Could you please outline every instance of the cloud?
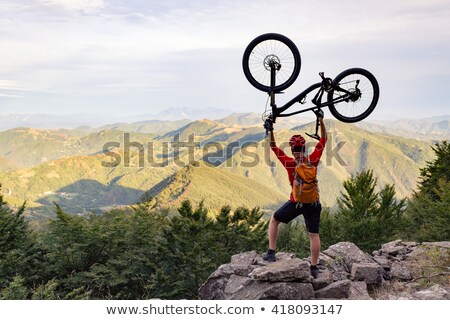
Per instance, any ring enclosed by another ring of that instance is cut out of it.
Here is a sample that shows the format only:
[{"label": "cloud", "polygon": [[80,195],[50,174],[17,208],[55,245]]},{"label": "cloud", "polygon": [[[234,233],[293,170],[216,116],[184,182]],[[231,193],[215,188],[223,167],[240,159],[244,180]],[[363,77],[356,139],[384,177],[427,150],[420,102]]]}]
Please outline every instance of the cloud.
[{"label": "cloud", "polygon": [[[293,86],[301,89],[316,81],[318,71],[337,74],[344,67],[367,67],[392,86],[405,87],[415,81],[418,88],[421,78],[439,76],[441,80],[449,77],[450,31],[447,18],[450,8],[448,1],[386,0],[360,2],[356,0],[318,1],[279,0],[275,10],[273,0],[245,1],[168,0],[164,1],[142,0],[3,0],[0,15],[0,76],[21,85],[29,91],[41,93],[40,100],[42,104],[51,105],[55,94],[60,95],[58,103],[109,105],[121,100],[117,93],[134,94],[140,98],[129,98],[141,106],[151,102],[155,107],[178,106],[193,101],[207,107],[213,105],[242,107],[238,104],[254,105],[256,94],[243,77],[241,67],[242,52],[251,39],[265,32],[277,32],[287,35],[297,44],[304,59],[299,84]],[[2,95],[22,95],[24,91],[3,88]],[[383,98],[391,88],[383,87]],[[395,93],[388,97],[395,105]],[[185,90],[194,92],[186,99]],[[38,107],[38,101],[33,100],[31,104]],[[201,99],[195,97],[201,93]]]},{"label": "cloud", "polygon": [[56,7],[68,12],[80,12],[90,14],[96,13],[102,10],[107,6],[104,0],[38,0],[38,3],[45,6],[51,6]]},{"label": "cloud", "polygon": [[27,90],[22,84],[16,81],[10,80],[1,80],[0,78],[0,97],[15,98],[22,98]]}]

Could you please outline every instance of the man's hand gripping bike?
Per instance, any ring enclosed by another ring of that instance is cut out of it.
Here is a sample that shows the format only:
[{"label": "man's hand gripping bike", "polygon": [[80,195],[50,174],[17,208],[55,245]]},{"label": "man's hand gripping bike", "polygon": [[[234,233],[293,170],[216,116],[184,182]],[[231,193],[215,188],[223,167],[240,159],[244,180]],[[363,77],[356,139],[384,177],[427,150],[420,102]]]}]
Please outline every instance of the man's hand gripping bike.
[{"label": "man's hand gripping bike", "polygon": [[[367,70],[360,68],[353,68],[343,71],[333,79],[325,77],[323,72],[320,72],[321,82],[315,83],[282,106],[278,108],[275,102],[275,96],[293,84],[299,75],[301,66],[301,59],[299,51],[295,44],[288,38],[280,34],[268,33],[260,36],[251,41],[245,50],[243,57],[243,70],[247,79],[255,88],[268,93],[270,99],[271,113],[263,115],[274,123],[278,117],[286,117],[309,111],[316,111],[327,106],[332,114],[338,120],[349,123],[361,121],[373,111],[377,104],[379,96],[379,87],[376,78]],[[304,105],[309,102],[313,103],[311,107],[306,106],[302,109],[286,113],[289,108],[296,103]],[[307,134],[312,137],[318,139],[318,133],[319,121],[316,121],[316,134]],[[327,100],[322,103],[322,99]]]}]

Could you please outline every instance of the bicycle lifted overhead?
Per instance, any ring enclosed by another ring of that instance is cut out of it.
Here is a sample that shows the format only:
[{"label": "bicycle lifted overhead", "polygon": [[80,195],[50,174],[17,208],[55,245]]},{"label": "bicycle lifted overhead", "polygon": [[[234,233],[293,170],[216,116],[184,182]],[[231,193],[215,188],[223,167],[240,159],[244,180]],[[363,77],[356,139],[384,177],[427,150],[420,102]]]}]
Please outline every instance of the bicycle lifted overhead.
[{"label": "bicycle lifted overhead", "polygon": [[[353,68],[343,71],[333,79],[325,77],[324,73],[320,71],[321,82],[315,83],[282,106],[278,108],[275,101],[275,96],[293,84],[299,75],[301,66],[301,58],[299,50],[293,42],[284,35],[273,33],[268,33],[259,36],[249,43],[243,54],[243,71],[248,81],[257,89],[268,93],[270,99],[271,113],[264,116],[275,122],[277,117],[286,117],[309,111],[315,112],[327,106],[332,114],[338,120],[348,123],[358,122],[369,116],[376,106],[379,98],[379,87],[376,78],[367,70],[360,68]],[[314,106],[287,113],[286,112],[294,103],[307,104],[309,93],[314,95],[310,101]],[[317,139],[318,123],[316,123],[316,133],[307,135]],[[321,101],[326,93],[326,102]]]}]

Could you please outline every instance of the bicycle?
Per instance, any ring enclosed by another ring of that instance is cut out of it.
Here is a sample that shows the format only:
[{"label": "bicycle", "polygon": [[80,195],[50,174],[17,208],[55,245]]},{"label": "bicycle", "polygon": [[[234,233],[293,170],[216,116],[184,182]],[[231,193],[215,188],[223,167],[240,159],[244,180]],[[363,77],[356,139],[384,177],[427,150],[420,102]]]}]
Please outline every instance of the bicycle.
[{"label": "bicycle", "polygon": [[[275,101],[275,95],[281,93],[295,82],[300,72],[301,64],[301,57],[298,48],[290,39],[283,35],[275,33],[267,33],[259,36],[250,42],[244,52],[242,64],[245,76],[250,83],[257,89],[268,93],[270,99],[271,113],[267,116],[267,106],[263,117],[271,119],[274,124],[277,117],[286,117],[309,111],[314,111],[327,107],[335,118],[343,122],[350,123],[361,121],[371,114],[376,106],[379,98],[379,87],[376,78],[367,70],[360,68],[353,68],[343,71],[333,79],[325,77],[324,73],[320,71],[321,82],[315,83],[282,106],[278,108]],[[308,102],[307,95],[317,90],[311,101],[314,106],[289,113],[282,113],[296,103],[304,104]],[[317,120],[315,134],[306,134],[318,140],[318,131],[319,123]],[[324,92],[327,96],[327,101],[322,103]]]}]

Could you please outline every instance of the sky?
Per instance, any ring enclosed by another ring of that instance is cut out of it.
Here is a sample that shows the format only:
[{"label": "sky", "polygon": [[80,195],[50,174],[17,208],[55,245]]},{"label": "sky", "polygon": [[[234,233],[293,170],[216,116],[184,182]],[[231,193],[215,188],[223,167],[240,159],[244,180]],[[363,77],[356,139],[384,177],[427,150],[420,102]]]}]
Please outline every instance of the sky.
[{"label": "sky", "polygon": [[242,55],[248,43],[258,35],[269,32],[282,33],[295,42],[302,56],[302,68],[298,80],[279,97],[279,103],[291,98],[310,85],[319,81],[318,72],[322,71],[331,78],[347,68],[360,67],[370,70],[379,81],[381,96],[373,117],[393,116],[403,118],[419,118],[450,114],[448,98],[450,78],[450,2],[446,0],[379,0],[375,1],[343,0],[214,1],[208,0],[0,0],[0,113],[90,114],[124,116],[144,114],[155,114],[167,108],[218,108],[238,112],[264,112],[267,95],[249,85],[242,71]]}]

